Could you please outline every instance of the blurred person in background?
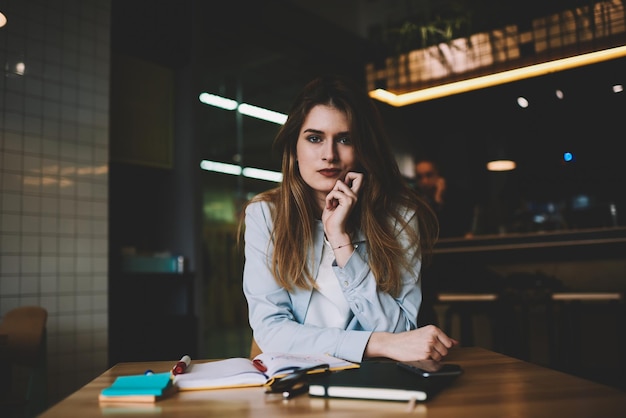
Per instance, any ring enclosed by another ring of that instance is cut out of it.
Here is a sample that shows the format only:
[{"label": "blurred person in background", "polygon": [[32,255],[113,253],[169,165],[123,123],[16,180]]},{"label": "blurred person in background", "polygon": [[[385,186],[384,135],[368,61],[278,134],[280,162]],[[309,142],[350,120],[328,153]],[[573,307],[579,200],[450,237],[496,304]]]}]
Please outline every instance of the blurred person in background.
[{"label": "blurred person in background", "polygon": [[440,238],[461,237],[469,238],[473,237],[473,225],[475,204],[469,193],[452,183],[448,182],[441,172],[438,164],[433,159],[425,158],[415,159],[415,188],[429,204],[438,217]]}]

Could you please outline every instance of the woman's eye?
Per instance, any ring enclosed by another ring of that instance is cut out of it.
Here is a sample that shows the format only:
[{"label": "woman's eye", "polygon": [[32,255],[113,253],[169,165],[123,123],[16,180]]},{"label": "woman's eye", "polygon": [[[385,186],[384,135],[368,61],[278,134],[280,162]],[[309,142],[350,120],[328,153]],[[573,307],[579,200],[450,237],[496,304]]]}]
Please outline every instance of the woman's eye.
[{"label": "woman's eye", "polygon": [[336,142],[340,143],[341,144],[351,144],[351,141],[349,137],[346,136],[344,137],[337,138]]},{"label": "woman's eye", "polygon": [[321,141],[321,137],[316,135],[311,135],[307,137],[307,139],[309,142],[316,143]]}]

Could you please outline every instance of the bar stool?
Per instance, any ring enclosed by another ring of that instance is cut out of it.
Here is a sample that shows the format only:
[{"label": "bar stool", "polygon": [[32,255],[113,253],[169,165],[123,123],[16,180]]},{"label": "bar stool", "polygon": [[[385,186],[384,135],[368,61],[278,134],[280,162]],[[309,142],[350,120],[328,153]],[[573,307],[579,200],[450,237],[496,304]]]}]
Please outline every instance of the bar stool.
[{"label": "bar stool", "polygon": [[611,328],[615,333],[617,359],[621,361],[620,367],[626,370],[626,363],[623,358],[626,339],[626,329],[624,325],[626,318],[626,311],[624,303],[624,294],[620,292],[556,292],[551,294],[552,312],[550,335],[550,361],[555,368],[572,371],[581,370],[583,355],[582,345],[583,341],[583,313],[590,313],[589,308],[597,310],[604,308],[614,317],[613,322],[615,326]]},{"label": "bar stool", "polygon": [[494,347],[497,346],[498,334],[498,319],[497,321],[499,293],[476,293],[442,292],[437,294],[436,301],[437,305],[446,305],[444,316],[444,331],[450,336],[452,332],[454,316],[458,317],[460,326],[460,342],[462,346],[471,346],[475,345],[475,331],[473,322],[475,315],[482,314],[486,315],[491,325],[491,335]]},{"label": "bar stool", "polygon": [[509,274],[503,281],[504,285],[500,295],[501,312],[499,318],[502,324],[500,328],[503,353],[527,361],[539,361],[534,349],[547,347],[542,342],[549,338],[552,314],[551,303],[551,295],[563,288],[562,282],[556,278],[538,271],[533,273],[529,272],[517,272]]}]

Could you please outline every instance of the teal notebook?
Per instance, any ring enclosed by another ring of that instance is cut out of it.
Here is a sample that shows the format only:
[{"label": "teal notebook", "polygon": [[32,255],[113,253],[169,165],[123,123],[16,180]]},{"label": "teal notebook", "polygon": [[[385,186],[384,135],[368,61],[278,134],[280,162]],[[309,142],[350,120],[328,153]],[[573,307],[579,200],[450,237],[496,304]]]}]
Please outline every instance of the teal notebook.
[{"label": "teal notebook", "polygon": [[144,375],[137,375],[121,376],[117,377],[112,385],[102,390],[99,397],[100,400],[105,401],[142,402],[153,402],[175,391],[171,378],[170,372],[160,373]]}]

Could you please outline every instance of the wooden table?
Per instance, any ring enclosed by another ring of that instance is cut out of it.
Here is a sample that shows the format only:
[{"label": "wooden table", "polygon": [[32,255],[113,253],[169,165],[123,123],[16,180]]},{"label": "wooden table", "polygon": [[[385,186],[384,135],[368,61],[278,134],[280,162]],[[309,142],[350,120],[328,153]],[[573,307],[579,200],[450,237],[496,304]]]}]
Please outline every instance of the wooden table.
[{"label": "wooden table", "polygon": [[391,402],[311,398],[305,395],[289,400],[266,398],[263,388],[245,388],[179,392],[169,398],[147,405],[116,405],[98,404],[98,393],[112,383],[116,376],[143,373],[147,368],[157,372],[168,371],[176,361],[154,362],[120,363],[42,414],[43,418],[76,416],[85,417],[99,416],[132,417],[142,416],[183,417],[307,417],[327,416],[338,417],[388,417],[412,415],[431,418],[444,417],[561,417],[626,417],[626,392],[476,347],[454,348],[446,361],[461,364],[465,371],[451,386],[426,403],[419,403],[411,410],[405,402]]}]

